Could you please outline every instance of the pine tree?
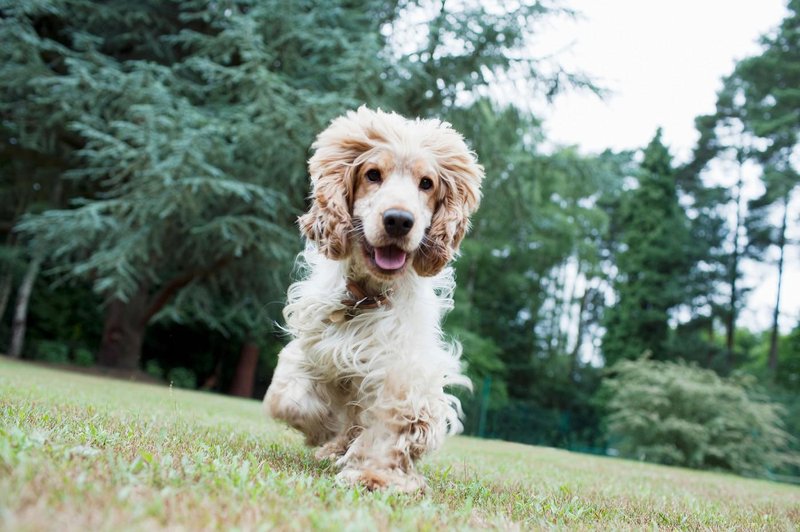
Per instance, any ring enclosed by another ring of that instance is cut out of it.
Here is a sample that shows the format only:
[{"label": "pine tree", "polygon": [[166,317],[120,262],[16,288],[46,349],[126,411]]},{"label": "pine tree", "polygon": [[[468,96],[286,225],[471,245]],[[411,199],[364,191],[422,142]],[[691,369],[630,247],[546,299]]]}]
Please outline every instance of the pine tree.
[{"label": "pine tree", "polygon": [[[209,6],[204,2],[109,2],[66,1],[47,4],[6,5],[0,33],[4,43],[0,82],[4,118],[20,148],[67,160],[67,178],[82,184],[83,192],[70,209],[52,210],[29,217],[19,226],[66,276],[89,277],[107,302],[103,339],[98,358],[105,365],[136,368],[146,325],[158,317],[201,322],[221,330],[269,328],[276,311],[264,304],[280,298],[297,244],[294,216],[302,209],[306,188],[305,157],[313,135],[334,114],[361,101],[363,84],[349,74],[364,67],[378,72],[380,44],[375,32],[355,31],[375,24],[376,9],[316,9],[279,2],[231,2]],[[341,67],[351,61],[350,71]]]},{"label": "pine tree", "polygon": [[621,228],[619,251],[616,256],[618,273],[614,283],[616,302],[607,312],[602,349],[607,365],[622,359],[634,359],[649,350],[656,359],[666,358],[670,315],[676,307],[687,302],[687,285],[692,265],[690,250],[690,224],[679,202],[676,176],[667,147],[662,142],[660,129],[644,151],[637,188],[629,191],[623,201],[619,223]]},{"label": "pine tree", "polygon": [[[693,240],[707,252],[700,258],[704,266],[703,270],[708,282],[700,287],[707,295],[705,300],[712,310],[709,322],[709,331],[713,336],[713,320],[717,317],[721,318],[725,329],[725,367],[730,372],[736,365],[735,340],[738,315],[743,307],[748,288],[742,282],[742,262],[753,257],[747,244],[748,211],[745,207],[745,174],[744,167],[752,152],[745,141],[744,126],[731,107],[733,99],[731,94],[724,88],[718,95],[717,108],[714,114],[700,116],[696,120],[696,126],[700,136],[691,161],[680,169],[683,179],[695,185],[688,189],[694,201],[692,208],[698,213],[693,223],[694,228],[704,228],[699,234],[695,234]],[[727,173],[727,180],[732,186],[709,186],[702,183],[701,174],[712,162],[721,163],[720,171]],[[709,346],[706,366],[713,366],[714,350]]]},{"label": "pine tree", "polygon": [[[781,312],[781,291],[784,271],[789,223],[793,222],[789,209],[794,195],[800,184],[800,169],[797,162],[797,153],[800,148],[800,122],[797,117],[800,100],[800,0],[788,0],[789,13],[775,32],[762,38],[763,52],[740,61],[731,75],[724,82],[721,103],[730,109],[729,113],[741,120],[750,146],[749,156],[761,164],[763,170],[764,194],[750,203],[751,217],[748,223],[752,247],[761,254],[770,247],[776,248],[779,257],[777,263],[778,276],[776,301],[773,310],[769,360],[768,364],[773,373],[778,371],[779,320]],[[770,216],[779,219],[777,227],[771,227]]]}]

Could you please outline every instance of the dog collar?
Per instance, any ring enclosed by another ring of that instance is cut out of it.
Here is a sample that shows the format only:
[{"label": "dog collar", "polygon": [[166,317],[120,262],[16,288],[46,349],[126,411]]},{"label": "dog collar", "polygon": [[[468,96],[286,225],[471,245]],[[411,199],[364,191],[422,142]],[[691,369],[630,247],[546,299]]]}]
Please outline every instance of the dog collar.
[{"label": "dog collar", "polygon": [[386,292],[374,295],[367,295],[365,290],[355,281],[347,281],[347,290],[345,298],[340,301],[345,308],[338,309],[330,314],[330,318],[331,322],[336,323],[343,321],[348,321],[359,314],[361,311],[381,308],[389,306],[391,302],[390,298],[392,294],[391,288]]}]

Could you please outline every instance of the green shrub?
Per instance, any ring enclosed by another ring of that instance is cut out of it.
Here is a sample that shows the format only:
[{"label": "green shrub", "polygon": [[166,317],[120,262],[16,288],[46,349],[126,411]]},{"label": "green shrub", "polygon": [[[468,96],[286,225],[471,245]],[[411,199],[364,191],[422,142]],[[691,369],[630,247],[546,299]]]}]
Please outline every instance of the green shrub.
[{"label": "green shrub", "polygon": [[193,389],[196,388],[196,376],[194,372],[186,368],[177,367],[170,370],[167,374],[167,379],[170,384],[176,387]]},{"label": "green shrub", "polygon": [[[795,389],[776,387],[772,387],[769,391],[770,399],[780,405],[782,410],[782,418],[787,432],[794,437],[790,443],[790,448],[796,455],[800,456],[800,394]],[[786,475],[795,477],[800,479],[800,460],[796,460],[780,468],[776,468],[773,472],[780,475]]]},{"label": "green shrub", "polygon": [[69,353],[70,349],[68,345],[62,343],[57,341],[47,340],[41,340],[37,342],[34,355],[34,359],[50,363],[65,364],[69,362]]},{"label": "green shrub", "polygon": [[145,365],[145,372],[149,375],[157,379],[164,379],[164,373],[158,361],[154,359],[148,360]]},{"label": "green shrub", "polygon": [[74,350],[73,355],[73,360],[76,365],[85,367],[92,366],[95,362],[95,357],[92,351],[84,347],[79,347]]},{"label": "green shrub", "polygon": [[611,377],[605,381],[601,392],[607,399],[605,424],[612,444],[625,456],[667,464],[698,468],[731,470],[739,473],[762,475],[769,468],[796,460],[786,450],[790,437],[783,429],[780,419],[780,406],[758,398],[739,382],[719,377],[715,372],[682,363],[662,362],[643,359],[633,361],[621,361],[611,368]]}]

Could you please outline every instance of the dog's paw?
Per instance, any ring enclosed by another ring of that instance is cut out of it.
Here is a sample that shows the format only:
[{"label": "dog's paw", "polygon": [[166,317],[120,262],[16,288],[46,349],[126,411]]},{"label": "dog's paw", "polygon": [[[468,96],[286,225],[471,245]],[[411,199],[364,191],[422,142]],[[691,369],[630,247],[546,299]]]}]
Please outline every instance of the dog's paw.
[{"label": "dog's paw", "polygon": [[335,462],[346,453],[347,449],[345,443],[338,439],[330,441],[317,449],[315,453],[315,458],[320,461],[329,460]]},{"label": "dog's paw", "polygon": [[368,468],[363,469],[345,468],[337,475],[336,480],[341,484],[347,486],[362,486],[371,491],[381,490],[385,489],[405,493],[415,493],[426,489],[427,485],[423,477],[419,474],[415,472],[407,473],[397,470],[372,469]]}]

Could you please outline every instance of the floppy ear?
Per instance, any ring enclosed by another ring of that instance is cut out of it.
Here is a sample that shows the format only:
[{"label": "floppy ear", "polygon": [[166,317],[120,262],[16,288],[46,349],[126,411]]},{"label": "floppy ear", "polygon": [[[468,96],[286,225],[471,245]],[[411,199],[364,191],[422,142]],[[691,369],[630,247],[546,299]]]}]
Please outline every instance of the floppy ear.
[{"label": "floppy ear", "polygon": [[469,228],[469,218],[478,207],[480,200],[480,187],[484,174],[483,167],[478,163],[474,154],[468,149],[461,136],[446,123],[441,123],[428,147],[436,156],[441,187],[440,196],[429,228],[421,246],[414,258],[414,268],[420,276],[433,276],[440,272],[457,253],[461,242]]},{"label": "floppy ear", "polygon": [[350,111],[345,115],[334,120],[328,128],[319,134],[312,147],[316,151],[308,162],[312,185],[311,205],[308,212],[299,218],[299,225],[302,232],[308,239],[316,243],[320,252],[330,259],[339,260],[346,257],[349,252],[349,236],[353,229],[351,213],[353,201],[356,159],[373,146],[365,133],[363,125],[373,112],[363,107],[356,112]]}]

